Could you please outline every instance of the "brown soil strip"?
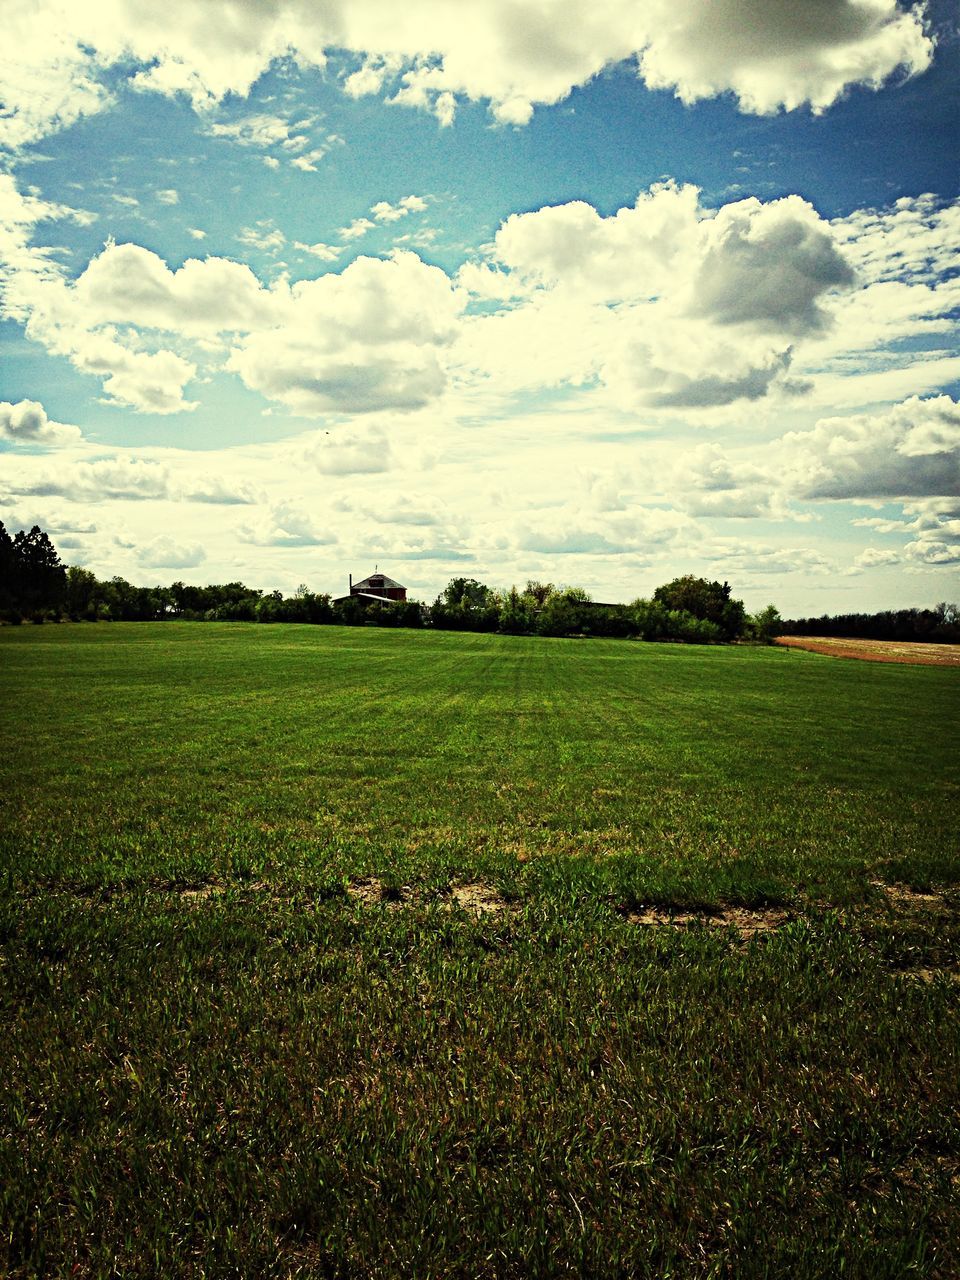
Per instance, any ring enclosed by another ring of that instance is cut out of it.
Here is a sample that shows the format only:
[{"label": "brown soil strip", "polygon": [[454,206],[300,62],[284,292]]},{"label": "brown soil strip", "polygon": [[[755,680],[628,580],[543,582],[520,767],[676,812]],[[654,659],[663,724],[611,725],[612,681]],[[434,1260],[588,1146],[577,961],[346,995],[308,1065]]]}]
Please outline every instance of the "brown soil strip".
[{"label": "brown soil strip", "polygon": [[669,908],[651,907],[626,914],[627,923],[648,927],[689,928],[699,926],[736,929],[745,939],[774,931],[792,918],[786,910],[771,907],[754,910],[738,907],[728,907],[714,913],[692,912],[672,912]]},{"label": "brown soil strip", "polygon": [[774,642],[782,647],[795,648],[836,657],[857,659],[867,661],[919,665],[960,666],[960,645],[809,636],[780,636]]}]

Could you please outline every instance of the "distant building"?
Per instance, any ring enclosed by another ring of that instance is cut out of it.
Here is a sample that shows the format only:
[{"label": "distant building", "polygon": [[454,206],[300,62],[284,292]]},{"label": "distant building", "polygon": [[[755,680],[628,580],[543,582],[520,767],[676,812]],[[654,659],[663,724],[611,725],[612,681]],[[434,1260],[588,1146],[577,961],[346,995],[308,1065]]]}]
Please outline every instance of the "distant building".
[{"label": "distant building", "polygon": [[373,574],[355,583],[350,574],[348,595],[336,599],[333,603],[339,603],[355,596],[369,602],[387,603],[406,600],[406,587],[376,569]]}]

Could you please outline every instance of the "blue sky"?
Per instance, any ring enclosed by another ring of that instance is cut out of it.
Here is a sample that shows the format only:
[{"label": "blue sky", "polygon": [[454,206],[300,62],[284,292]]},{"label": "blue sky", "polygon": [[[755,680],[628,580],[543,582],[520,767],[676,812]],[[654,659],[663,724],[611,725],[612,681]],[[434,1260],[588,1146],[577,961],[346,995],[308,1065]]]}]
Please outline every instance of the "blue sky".
[{"label": "blue sky", "polygon": [[234,580],[335,592],[377,563],[426,599],[463,571],[499,587],[534,577],[584,586],[601,599],[630,599],[685,571],[728,579],[748,604],[793,614],[925,604],[960,596],[960,362],[958,37],[951,4],[899,8],[890,0],[651,0],[649,6],[606,0],[577,15],[555,0],[523,8],[498,0],[449,7],[425,0],[396,11],[378,0],[169,3],[162,16],[141,0],[100,0],[94,5],[13,0],[0,76],[0,516],[10,529],[40,522],[68,561],[139,582]]}]

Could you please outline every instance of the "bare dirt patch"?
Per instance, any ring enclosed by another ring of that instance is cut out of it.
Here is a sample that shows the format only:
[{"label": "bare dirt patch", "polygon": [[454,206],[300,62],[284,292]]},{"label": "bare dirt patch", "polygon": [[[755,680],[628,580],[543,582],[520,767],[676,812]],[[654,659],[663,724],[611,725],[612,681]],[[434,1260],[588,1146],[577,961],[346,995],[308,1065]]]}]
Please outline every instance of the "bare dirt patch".
[{"label": "bare dirt patch", "polygon": [[905,968],[896,970],[897,976],[913,979],[928,984],[932,984],[943,978],[952,983],[960,983],[960,969],[954,966],[944,966],[942,967],[929,967]]},{"label": "bare dirt patch", "polygon": [[506,909],[507,903],[496,890],[480,882],[475,882],[452,887],[451,896],[463,910],[478,916],[499,913]]},{"label": "bare dirt patch", "polygon": [[625,917],[628,923],[645,927],[690,928],[701,926],[716,928],[734,928],[744,939],[775,931],[793,917],[782,908],[768,907],[754,910],[741,907],[727,907],[712,913],[672,911],[668,908],[649,907],[636,911],[628,912]]},{"label": "bare dirt patch", "polygon": [[954,915],[953,905],[940,893],[918,891],[901,884],[888,884],[879,880],[873,880],[872,885],[881,891],[890,907],[900,913],[934,913],[942,915]]},{"label": "bare dirt patch", "polygon": [[878,662],[927,665],[960,666],[960,645],[810,636],[780,636],[774,642],[782,647],[795,648],[836,657],[849,658]]},{"label": "bare dirt patch", "polygon": [[349,897],[366,906],[381,905],[394,909],[408,902],[412,896],[410,890],[405,887],[399,888],[387,885],[377,877],[364,877],[348,883],[346,891]]},{"label": "bare dirt patch", "polygon": [[176,893],[182,901],[189,905],[198,904],[208,900],[221,892],[221,886],[211,883],[206,883],[202,885],[181,887],[175,886],[170,887],[171,891]]}]

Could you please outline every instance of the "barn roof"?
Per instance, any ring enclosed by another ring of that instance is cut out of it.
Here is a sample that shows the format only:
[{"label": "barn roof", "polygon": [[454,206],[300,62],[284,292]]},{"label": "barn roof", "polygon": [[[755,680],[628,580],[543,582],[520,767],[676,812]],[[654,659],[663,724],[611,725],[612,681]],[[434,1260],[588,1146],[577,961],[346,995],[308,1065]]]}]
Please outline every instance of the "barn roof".
[{"label": "barn roof", "polygon": [[398,588],[403,589],[402,585],[384,574],[378,572],[358,582],[353,582],[353,590],[356,591],[382,590],[392,588]]}]

